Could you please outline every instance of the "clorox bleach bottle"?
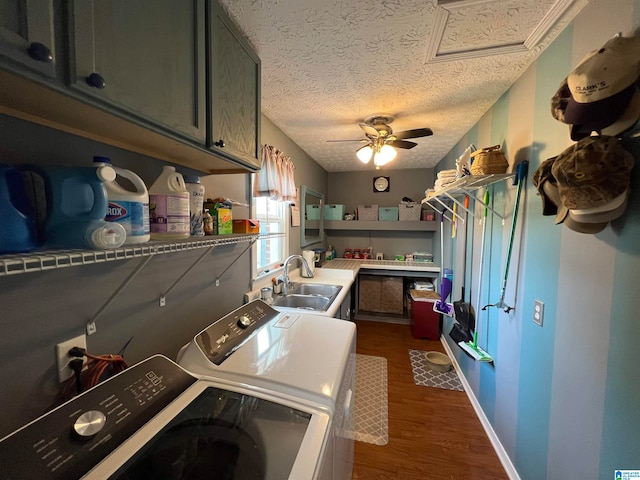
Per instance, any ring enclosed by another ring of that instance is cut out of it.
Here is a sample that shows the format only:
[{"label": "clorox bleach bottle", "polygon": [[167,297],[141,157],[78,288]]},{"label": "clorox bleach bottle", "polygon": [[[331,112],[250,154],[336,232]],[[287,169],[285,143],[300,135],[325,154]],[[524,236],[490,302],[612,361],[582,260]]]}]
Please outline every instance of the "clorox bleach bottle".
[{"label": "clorox bleach bottle", "polygon": [[175,171],[175,166],[164,166],[161,174],[149,190],[150,220],[151,240],[176,240],[188,238],[190,234],[190,210],[189,203],[190,195],[186,188],[183,176]]},{"label": "clorox bleach bottle", "polygon": [[129,180],[136,191],[131,191],[122,187],[116,180],[104,182],[108,199],[108,210],[105,219],[109,222],[117,222],[125,228],[126,234],[125,244],[134,244],[147,242],[150,238],[149,211],[149,193],[143,180],[132,171],[113,166],[109,158],[100,156],[94,156],[93,161],[95,166],[111,166],[119,177]]}]

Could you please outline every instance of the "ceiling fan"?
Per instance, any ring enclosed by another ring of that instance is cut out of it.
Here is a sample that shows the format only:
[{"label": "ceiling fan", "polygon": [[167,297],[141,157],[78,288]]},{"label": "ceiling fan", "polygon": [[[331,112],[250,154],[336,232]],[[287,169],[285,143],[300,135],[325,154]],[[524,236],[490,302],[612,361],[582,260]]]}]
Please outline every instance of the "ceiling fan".
[{"label": "ceiling fan", "polygon": [[395,148],[410,149],[418,144],[405,139],[423,137],[433,135],[433,131],[429,128],[423,128],[415,129],[394,133],[389,124],[393,122],[394,117],[389,115],[376,115],[367,118],[359,125],[364,132],[366,138],[355,140],[331,140],[328,142],[336,142],[355,141],[367,143],[366,145],[359,148],[356,152],[359,159],[365,164],[372,160],[377,168],[393,160],[397,154]]}]

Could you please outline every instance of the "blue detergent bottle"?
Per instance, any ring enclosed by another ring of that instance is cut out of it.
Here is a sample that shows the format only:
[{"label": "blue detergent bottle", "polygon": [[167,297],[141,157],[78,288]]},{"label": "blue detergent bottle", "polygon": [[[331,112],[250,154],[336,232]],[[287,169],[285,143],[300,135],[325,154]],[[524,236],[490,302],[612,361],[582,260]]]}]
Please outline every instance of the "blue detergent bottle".
[{"label": "blue detergent bottle", "polygon": [[12,166],[0,165],[0,219],[2,219],[2,226],[0,230],[0,254],[28,252],[35,250],[39,245],[35,220],[32,207],[28,199],[24,186],[21,172]]},{"label": "blue detergent bottle", "polygon": [[108,205],[108,198],[104,182],[115,181],[116,174],[113,168],[107,165],[98,167],[34,166],[24,168],[31,174],[41,178],[46,197],[46,217],[43,223],[42,234],[46,248],[77,248],[104,249],[120,247],[126,239],[126,229],[118,223],[105,221]]}]

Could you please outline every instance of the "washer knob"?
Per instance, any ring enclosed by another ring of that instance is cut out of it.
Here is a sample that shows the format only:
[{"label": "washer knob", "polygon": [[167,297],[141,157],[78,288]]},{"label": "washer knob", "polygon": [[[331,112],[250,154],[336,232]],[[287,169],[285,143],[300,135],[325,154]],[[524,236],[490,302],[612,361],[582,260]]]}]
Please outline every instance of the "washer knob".
[{"label": "washer knob", "polygon": [[73,426],[74,431],[81,437],[87,439],[92,437],[102,430],[106,423],[106,416],[101,411],[95,410],[90,410],[80,415],[76,420]]},{"label": "washer knob", "polygon": [[238,319],[237,324],[240,328],[245,329],[249,327],[251,322],[250,318],[245,315],[243,315]]}]

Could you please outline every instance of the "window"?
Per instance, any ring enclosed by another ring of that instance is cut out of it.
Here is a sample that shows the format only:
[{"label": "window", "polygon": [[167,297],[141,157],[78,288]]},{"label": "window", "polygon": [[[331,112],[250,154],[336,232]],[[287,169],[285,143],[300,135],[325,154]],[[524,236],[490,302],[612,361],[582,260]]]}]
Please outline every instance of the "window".
[{"label": "window", "polygon": [[253,211],[253,217],[260,221],[260,234],[264,235],[254,244],[252,251],[253,258],[252,275],[254,279],[260,277],[277,268],[285,261],[288,250],[288,218],[289,202],[274,200],[264,197],[253,197],[252,205]]}]

